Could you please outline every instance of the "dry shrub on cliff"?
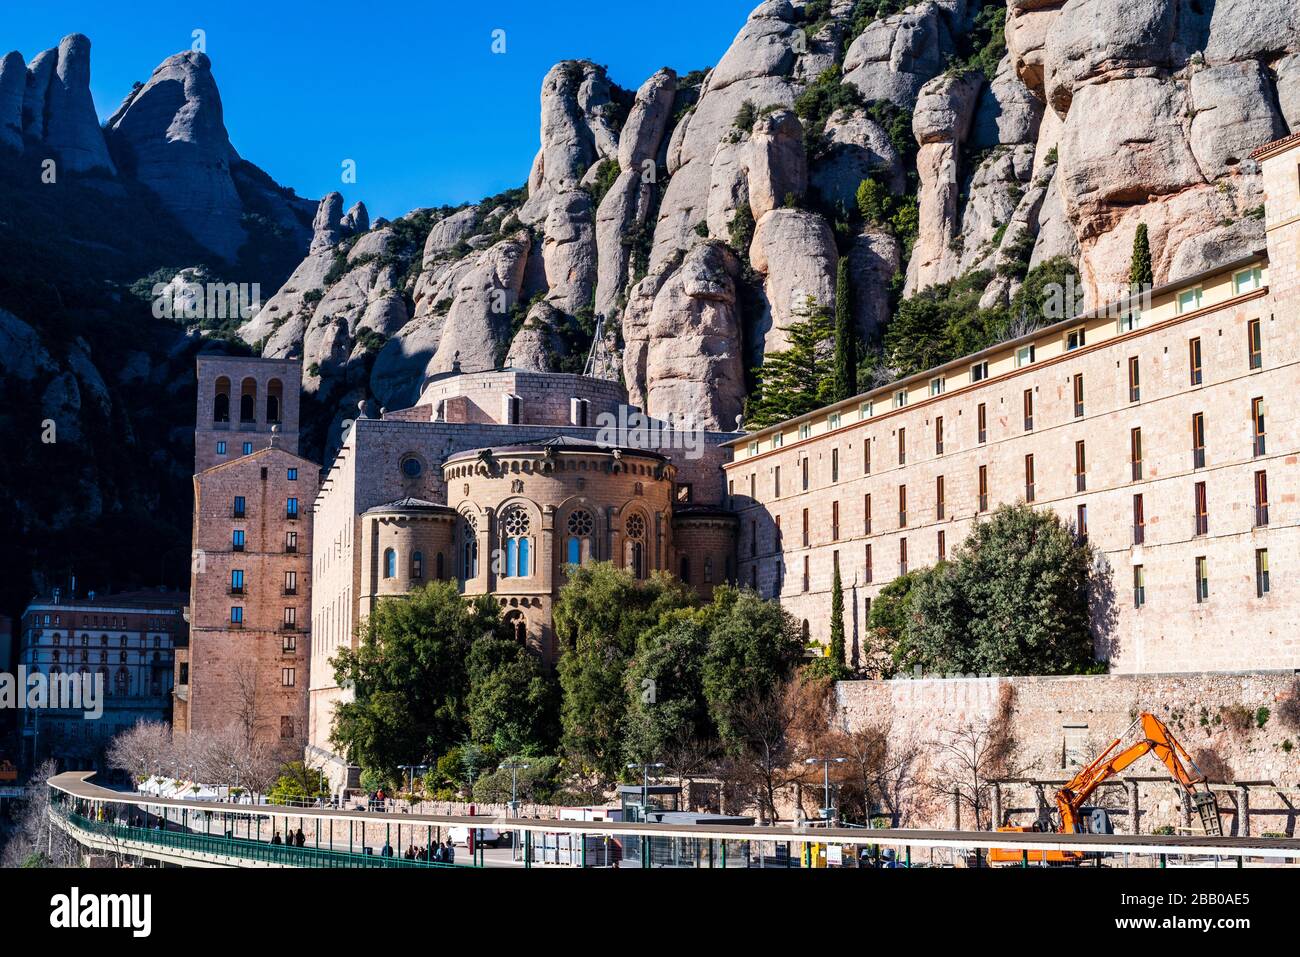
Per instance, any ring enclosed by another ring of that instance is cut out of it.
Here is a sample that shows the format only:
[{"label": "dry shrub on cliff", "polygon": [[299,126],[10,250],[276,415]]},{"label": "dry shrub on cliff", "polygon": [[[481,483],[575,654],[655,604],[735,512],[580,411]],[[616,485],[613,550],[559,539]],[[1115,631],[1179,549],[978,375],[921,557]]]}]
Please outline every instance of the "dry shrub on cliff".
[{"label": "dry shrub on cliff", "polygon": [[1232,783],[1235,779],[1235,772],[1219,752],[1209,748],[1199,748],[1193,754],[1193,760],[1207,781],[1217,783]]}]

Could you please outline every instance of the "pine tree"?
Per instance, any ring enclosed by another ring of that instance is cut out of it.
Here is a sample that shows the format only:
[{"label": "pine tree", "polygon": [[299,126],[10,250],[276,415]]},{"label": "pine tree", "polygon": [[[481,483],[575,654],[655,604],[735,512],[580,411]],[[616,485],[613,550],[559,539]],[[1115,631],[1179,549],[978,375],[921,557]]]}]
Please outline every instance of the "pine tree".
[{"label": "pine tree", "polygon": [[842,401],[857,394],[857,340],[852,311],[848,256],[840,257],[837,269],[835,316],[835,376],[834,401]]},{"label": "pine tree", "polygon": [[1153,283],[1153,274],[1147,226],[1143,224],[1139,224],[1135,233],[1130,270],[1130,284],[1140,289],[1148,289]]},{"label": "pine tree", "polygon": [[832,401],[833,379],[831,365],[831,343],[834,338],[833,323],[824,310],[812,308],[808,319],[791,325],[786,331],[790,348],[767,354],[762,366],[754,371],[756,387],[747,404],[746,423],[748,428],[762,428],[812,411]]},{"label": "pine tree", "polygon": [[837,672],[845,669],[846,649],[844,614],[844,600],[841,576],[837,562],[833,574],[831,611],[830,655],[834,663],[834,668]]}]

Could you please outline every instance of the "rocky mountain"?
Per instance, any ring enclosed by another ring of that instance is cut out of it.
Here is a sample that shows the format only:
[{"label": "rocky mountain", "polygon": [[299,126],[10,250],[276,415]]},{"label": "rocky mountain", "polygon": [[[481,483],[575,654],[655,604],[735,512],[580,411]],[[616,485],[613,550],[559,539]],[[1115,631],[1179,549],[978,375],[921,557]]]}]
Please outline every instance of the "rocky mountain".
[{"label": "rocky mountain", "polygon": [[[197,348],[237,348],[303,359],[312,454],[325,454],[342,420],[363,397],[390,409],[412,404],[428,377],[497,367],[581,371],[599,335],[597,374],[623,379],[632,399],[658,417],[690,415],[709,428],[732,429],[754,395],[765,357],[790,345],[790,328],[833,306],[839,262],[844,259],[868,383],[918,367],[899,318],[920,301],[979,316],[954,349],[987,344],[1035,320],[1023,298],[1050,278],[1076,272],[1089,307],[1125,288],[1135,228],[1147,225],[1156,282],[1169,282],[1262,245],[1261,184],[1250,150],[1300,128],[1300,12],[1287,0],[770,0],[753,9],[716,65],[686,74],[667,67],[625,88],[590,60],[558,62],[541,80],[538,151],[519,188],[480,201],[372,221],[357,197],[303,201],[240,157],[229,141],[211,62],[194,51],[167,58],[101,128],[89,95],[90,41],[76,34],[27,64],[14,52],[0,60],[0,240],[21,251],[0,277],[0,364],[11,405],[58,421],[63,433],[104,442],[101,414],[119,424],[120,444],[58,465],[77,475],[73,500],[32,506],[41,489],[11,495],[28,537],[151,502],[160,491],[113,490],[97,470],[126,452],[158,456],[160,474],[181,480],[190,454],[178,450],[189,407],[186,365]],[[155,321],[137,292],[181,275],[261,282],[272,295],[258,313],[235,320]],[[50,158],[59,170],[58,189],[35,188]],[[175,409],[157,409],[157,388],[176,398]]]},{"label": "rocky mountain", "polygon": [[949,0],[768,0],[754,9],[714,68],[682,77],[665,67],[629,93],[590,61],[565,61],[551,69],[541,83],[539,148],[524,189],[471,206],[411,213],[404,221],[406,252],[392,251],[392,223],[341,238],[331,249],[319,229],[313,251],[263,314],[239,331],[271,355],[304,357],[307,388],[348,405],[368,394],[390,409],[411,403],[428,376],[509,365],[552,370],[580,367],[599,319],[615,363],[603,372],[624,379],[632,399],[656,415],[692,415],[711,428],[734,428],[765,354],[787,347],[789,327],[833,303],[838,260],[848,256],[857,329],[866,344],[876,343],[901,298],[953,282],[977,283],[983,308],[1007,306],[1032,270],[1057,262],[1075,266],[1089,307],[1125,288],[1134,229],[1148,225],[1157,282],[1164,282],[1255,249],[1262,243],[1260,180],[1249,150],[1300,127],[1300,15],[1282,0]]}]

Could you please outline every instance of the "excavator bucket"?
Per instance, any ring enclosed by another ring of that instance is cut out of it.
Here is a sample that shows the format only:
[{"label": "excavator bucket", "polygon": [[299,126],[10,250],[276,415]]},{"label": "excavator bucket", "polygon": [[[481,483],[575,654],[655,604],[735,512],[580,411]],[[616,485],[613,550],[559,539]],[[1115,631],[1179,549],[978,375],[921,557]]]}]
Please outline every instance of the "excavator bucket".
[{"label": "excavator bucket", "polygon": [[1204,833],[1208,836],[1223,836],[1222,824],[1216,797],[1212,791],[1197,792],[1194,797],[1194,803],[1201,820]]}]

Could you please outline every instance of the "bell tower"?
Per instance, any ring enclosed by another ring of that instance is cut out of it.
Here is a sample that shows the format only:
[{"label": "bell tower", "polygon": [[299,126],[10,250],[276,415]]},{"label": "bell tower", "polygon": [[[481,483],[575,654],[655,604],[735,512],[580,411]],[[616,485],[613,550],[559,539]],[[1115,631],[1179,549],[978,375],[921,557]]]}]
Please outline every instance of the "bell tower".
[{"label": "bell tower", "polygon": [[197,360],[197,397],[195,441],[195,474],[272,445],[272,428],[276,428],[274,445],[296,455],[299,444],[299,405],[301,374],[301,360],[214,356],[200,356]]}]

